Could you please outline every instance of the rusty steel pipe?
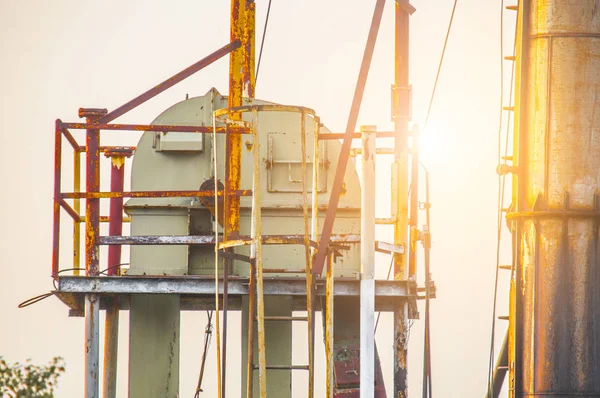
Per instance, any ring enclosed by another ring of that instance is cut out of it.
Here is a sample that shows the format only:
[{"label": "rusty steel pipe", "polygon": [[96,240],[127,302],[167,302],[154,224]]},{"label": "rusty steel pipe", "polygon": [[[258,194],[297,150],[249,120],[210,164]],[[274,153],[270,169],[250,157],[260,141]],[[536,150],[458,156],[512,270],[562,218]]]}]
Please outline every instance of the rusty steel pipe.
[{"label": "rusty steel pipe", "polygon": [[[86,201],[86,229],[85,250],[86,272],[87,276],[96,276],[98,272],[99,260],[99,249],[97,244],[97,240],[99,235],[99,218],[100,204],[98,198],[88,198]],[[86,132],[86,192],[95,193],[100,191],[100,134],[99,130],[89,128]],[[107,113],[106,109],[79,108],[79,117],[85,117],[88,124],[94,123],[98,118]]]},{"label": "rusty steel pipe", "polygon": [[[116,398],[118,345],[119,313],[120,306],[118,297],[112,297],[109,302],[106,312],[105,326],[104,355],[103,392],[103,398]],[[132,151],[126,149],[117,149],[105,152],[105,156],[110,158],[111,162],[111,192],[123,192],[124,185],[125,158],[132,156]],[[110,202],[109,235],[114,236],[119,236],[122,234],[123,212],[123,198],[111,198]],[[121,245],[111,245],[108,249],[108,263],[107,276],[113,276],[118,275],[118,268],[121,261]]]},{"label": "rusty steel pipe", "polygon": [[[244,40],[246,0],[231,0],[230,41],[241,41],[241,51],[235,51],[230,55],[229,74],[229,87],[228,108],[241,107],[244,88],[244,66],[248,48]],[[241,179],[241,157],[242,151],[241,136],[227,134],[225,148],[225,155],[227,160],[225,168],[225,192],[239,190]],[[224,202],[225,215],[223,224],[225,241],[239,233],[240,211],[240,198],[225,195]],[[231,121],[242,121],[241,113],[235,112],[230,115]]]},{"label": "rusty steel pipe", "polygon": [[[100,303],[99,296],[89,293],[85,298],[85,327],[86,335],[85,368],[85,398],[99,398],[99,311]],[[99,231],[99,199],[86,199],[86,231],[85,248],[86,276],[97,276],[99,263],[99,247],[98,243]],[[99,130],[89,129],[86,133],[86,192],[98,192],[100,188],[100,134]],[[107,112],[105,109],[89,109],[79,108],[79,117],[85,117],[88,124],[92,123]]]},{"label": "rusty steel pipe", "polygon": [[409,278],[416,279],[417,265],[417,250],[416,250],[419,231],[418,230],[418,221],[419,207],[418,203],[419,187],[419,128],[415,124],[412,129],[411,166],[410,195],[410,214],[409,221],[410,233],[409,256]]},{"label": "rusty steel pipe", "polygon": [[[111,159],[111,192],[123,192],[124,186],[125,158],[132,156],[131,150],[113,150],[104,154]],[[123,197],[110,198],[109,236],[119,236],[122,234],[123,212]],[[117,268],[121,261],[121,245],[114,245],[109,247],[108,252],[108,268],[107,275],[118,275]]]},{"label": "rusty steel pipe", "polygon": [[353,135],[355,129],[373,54],[385,4],[385,0],[377,0],[374,11],[362,62],[349,115],[341,149],[330,195],[329,205],[327,209],[319,246],[313,266],[312,274],[319,275],[322,273],[330,237],[332,233],[335,217],[340,198],[351,147]]},{"label": "rusty steel pipe", "polygon": [[324,322],[325,334],[326,377],[326,398],[333,398],[335,384],[334,337],[334,271],[335,263],[333,253],[330,253],[327,258],[328,262],[328,266],[326,270],[325,309],[323,309],[325,316]]},{"label": "rusty steel pipe", "polygon": [[243,24],[243,30],[242,41],[244,49],[243,54],[243,68],[242,72],[243,86],[243,95],[248,98],[255,98],[255,56],[256,16],[256,6],[254,0],[245,0]]},{"label": "rusty steel pipe", "polygon": [[[99,148],[100,152],[105,153],[109,150],[109,152],[115,149],[124,150],[128,150],[135,151],[136,147],[130,146],[100,146]],[[78,152],[82,153],[86,153],[86,147],[84,146],[79,146]],[[85,125],[90,127],[91,128],[103,126],[101,125],[95,126],[92,124],[88,125]]]},{"label": "rusty steel pipe", "polygon": [[511,376],[515,380],[513,397],[585,396],[600,397],[600,290],[596,287],[600,276],[598,225],[598,196],[600,192],[600,136],[596,133],[600,128],[600,115],[597,110],[597,100],[600,96],[600,30],[597,1],[540,0],[535,2],[519,2],[520,26],[517,59],[517,97],[515,105],[515,142],[517,147],[514,180],[518,188],[514,209],[516,216],[508,221],[515,238],[516,263],[511,282],[511,308],[515,309],[510,321],[509,349]]},{"label": "rusty steel pipe", "polygon": [[[215,216],[214,237],[214,249],[215,258],[214,256],[215,304],[215,326],[216,348],[217,389],[217,394],[218,398],[222,397],[221,358],[220,322],[219,310],[220,312],[219,299],[219,274],[218,270],[219,262],[219,239],[218,216],[220,213],[218,196],[219,186],[218,161],[217,139],[216,130],[216,123],[214,115],[213,118],[213,131],[212,135],[213,143],[213,160],[214,186],[213,190],[214,198],[214,212]],[[226,235],[223,240],[227,240]]]},{"label": "rusty steel pipe", "polygon": [[142,94],[121,106],[94,121],[101,124],[108,123],[133,109],[178,83],[199,71],[240,47],[242,43],[238,40],[233,40],[230,43],[222,47],[206,57],[159,84]]},{"label": "rusty steel pipe", "polygon": [[[395,131],[395,157],[393,166],[396,195],[393,201],[394,207],[392,216],[395,220],[394,231],[394,244],[407,247],[408,235],[408,128],[410,101],[400,97],[401,92],[406,94],[409,82],[409,24],[410,16],[414,11],[408,0],[395,2],[395,40],[394,63],[395,64],[393,116]],[[408,319],[408,303],[405,302],[396,306],[394,310],[394,325],[393,338],[394,343],[393,398],[408,398],[407,377],[408,368],[407,364],[408,356],[407,349],[409,328]],[[409,270],[406,254],[394,254],[394,280],[406,280],[409,276]]]},{"label": "rusty steel pipe", "polygon": [[[80,216],[81,206],[81,200],[75,198],[72,209],[68,205],[62,198],[61,206],[68,211],[73,210],[72,214],[70,214],[74,221],[73,224],[73,261],[74,275],[78,276],[80,275],[81,261],[81,249],[80,245],[81,235],[81,218],[86,218]],[[74,170],[73,190],[78,193],[81,189],[81,151],[74,150],[74,162],[73,166]]]},{"label": "rusty steel pipe", "polygon": [[[130,124],[113,124],[91,123],[61,123],[61,126],[68,132],[64,134],[75,149],[79,147],[73,136],[65,129],[93,129],[119,131],[145,132],[147,131],[170,132],[193,133],[202,133],[209,134],[214,132],[212,126],[192,126],[170,125],[152,125]],[[250,134],[249,129],[239,126],[228,126],[226,127],[216,127],[216,133],[221,134]]]},{"label": "rusty steel pipe", "polygon": [[[82,192],[64,193],[60,194],[60,198],[71,199],[78,199],[123,198],[127,197],[134,198],[152,198],[175,197],[207,197],[214,196],[215,192],[214,190],[201,190],[197,191],[143,191],[121,192]],[[227,194],[234,196],[252,196],[252,190],[238,190]],[[217,191],[217,196],[223,196],[224,192],[221,190]]]},{"label": "rusty steel pipe", "polygon": [[60,119],[55,120],[55,132],[54,177],[54,188],[53,211],[53,233],[52,256],[52,267],[51,271],[53,279],[54,278],[58,277],[59,266],[60,222],[61,177],[62,151],[62,132],[60,128]]},{"label": "rusty steel pipe", "polygon": [[[250,98],[254,98],[254,67],[255,5],[253,0],[231,0],[231,20],[230,33],[231,41],[241,40],[241,51],[234,51],[230,57],[230,75],[228,107],[241,106],[243,94]],[[241,181],[241,134],[226,134],[226,158],[224,196],[223,200],[225,217],[223,217],[224,239],[228,239],[239,234],[240,202],[240,196],[228,194],[239,190]],[[224,266],[223,345],[222,379],[221,396],[226,397],[226,358],[227,336],[227,286],[228,266],[233,263],[226,258]],[[241,115],[234,115],[233,120],[241,120]],[[249,318],[249,328],[252,329],[252,318]],[[227,250],[234,252],[236,248],[231,248]],[[253,141],[257,144],[256,134]]]}]

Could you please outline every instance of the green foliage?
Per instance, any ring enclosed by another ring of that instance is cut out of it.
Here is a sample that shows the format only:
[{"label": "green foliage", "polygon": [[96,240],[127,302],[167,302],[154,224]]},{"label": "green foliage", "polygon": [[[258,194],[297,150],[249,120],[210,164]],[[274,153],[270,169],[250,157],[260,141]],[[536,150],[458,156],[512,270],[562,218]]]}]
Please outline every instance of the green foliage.
[{"label": "green foliage", "polygon": [[7,398],[54,398],[54,390],[57,385],[57,381],[60,375],[65,372],[65,364],[63,359],[59,357],[54,358],[48,365],[33,365],[29,359],[23,364],[18,363],[9,364],[0,355],[0,396]]}]

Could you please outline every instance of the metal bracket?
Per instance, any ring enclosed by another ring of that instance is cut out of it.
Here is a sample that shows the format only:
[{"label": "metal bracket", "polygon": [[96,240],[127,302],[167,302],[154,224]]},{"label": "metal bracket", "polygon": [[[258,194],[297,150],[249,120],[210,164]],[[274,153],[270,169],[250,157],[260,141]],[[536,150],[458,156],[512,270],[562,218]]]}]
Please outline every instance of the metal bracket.
[{"label": "metal bracket", "polygon": [[410,15],[414,14],[414,13],[416,10],[416,8],[410,4],[409,0],[396,0],[396,1],[400,7],[401,8]]},{"label": "metal bracket", "polygon": [[376,241],[375,244],[375,251],[377,252],[389,254],[404,254],[405,252],[404,247],[401,245],[397,245],[385,242],[380,241]]},{"label": "metal bracket", "polygon": [[[391,85],[391,103],[392,107],[391,111],[392,117],[392,121],[395,121],[397,119],[402,119],[408,121],[412,121],[412,85],[404,86],[399,86]],[[400,111],[405,111],[407,114],[400,114]]]}]

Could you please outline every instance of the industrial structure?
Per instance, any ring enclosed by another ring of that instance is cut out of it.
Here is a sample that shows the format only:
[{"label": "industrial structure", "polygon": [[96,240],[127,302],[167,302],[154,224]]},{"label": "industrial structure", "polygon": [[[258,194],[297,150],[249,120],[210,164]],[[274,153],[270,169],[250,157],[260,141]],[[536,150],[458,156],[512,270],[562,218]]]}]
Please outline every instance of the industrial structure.
[{"label": "industrial structure", "polygon": [[[436,290],[429,276],[429,227],[418,228],[418,209],[429,210],[429,201],[419,202],[418,128],[411,121],[411,87],[408,80],[408,46],[409,16],[416,10],[405,0],[395,1],[395,74],[391,94],[394,131],[379,132],[375,126],[355,126],[385,3],[377,0],[346,130],[342,135],[330,132],[311,108],[278,104],[255,99],[255,3],[251,0],[231,0],[231,42],[224,47],[115,110],[81,108],[79,114],[86,122],[56,121],[53,276],[57,284],[56,295],[70,307],[70,315],[85,317],[85,398],[99,397],[101,380],[104,397],[116,397],[119,310],[129,310],[129,397],[179,397],[180,312],[186,310],[214,310],[217,360],[216,367],[219,397],[226,397],[227,339],[238,331],[227,330],[228,311],[242,312],[242,390],[245,397],[291,397],[291,372],[308,371],[307,396],[314,397],[314,358],[315,316],[323,315],[327,386],[323,397],[407,397],[407,338],[410,320],[418,317],[416,300],[433,298]],[[148,125],[110,123],[115,119],[228,54],[230,61],[228,96],[215,89],[171,106]],[[394,312],[394,364],[380,363],[374,339],[375,311]],[[392,208],[388,218],[375,218],[375,167],[378,156],[393,156],[392,179],[388,187],[378,187],[377,194],[391,195]],[[307,322],[308,363],[292,364],[291,322]],[[102,131],[143,131],[137,147],[101,146]],[[375,251],[389,254],[393,267],[393,280],[375,280]],[[62,237],[73,234],[73,263],[67,267],[60,263]],[[420,241],[425,250],[425,286],[417,287],[417,253]],[[393,225],[394,242],[375,241],[375,224]],[[100,191],[102,161],[111,162],[110,191]],[[429,338],[425,337],[424,389],[430,391]],[[63,174],[64,150],[73,150],[73,179]],[[99,310],[106,310],[103,362],[100,353]],[[381,366],[393,366],[394,386],[384,386]],[[125,160],[132,156],[130,191],[125,191]],[[73,219],[73,231],[61,231],[61,214]],[[351,155],[361,159],[361,179],[349,162]],[[109,200],[109,216],[101,214],[101,200]],[[392,147],[380,148],[378,138],[392,139]],[[74,130],[85,130],[85,144],[77,140]],[[100,223],[108,223],[109,235],[100,235]],[[361,138],[362,146],[351,150],[351,141]],[[129,258],[123,258],[122,245],[130,245]],[[85,168],[85,186],[81,187],[82,157]],[[123,223],[130,223],[130,235],[123,235]],[[99,247],[107,245],[105,259]],[[303,311],[305,316],[294,316],[293,311]]]},{"label": "industrial structure", "polygon": [[[215,310],[218,397],[226,397],[227,340],[235,331],[227,330],[228,311],[242,311],[242,393],[244,397],[291,397],[291,372],[308,371],[307,396],[407,398],[407,336],[410,319],[418,318],[417,299],[426,300],[423,397],[432,396],[428,307],[436,291],[429,272],[429,199],[419,202],[419,129],[411,123],[411,88],[408,77],[409,16],[416,10],[405,0],[395,0],[395,74],[391,94],[394,131],[382,132],[374,126],[355,126],[383,12],[384,0],[377,0],[345,133],[330,133],[314,110],[307,107],[276,104],[255,98],[255,5],[253,0],[231,0],[231,41],[222,48],[117,109],[79,109],[84,122],[56,121],[53,274],[57,296],[70,307],[70,315],[85,317],[85,398],[99,397],[101,379],[104,398],[116,397],[119,310],[129,310],[129,397],[178,397],[180,311]],[[506,8],[517,13],[515,54],[505,59],[513,63],[515,100],[504,109],[514,116],[513,151],[497,169],[501,176],[512,174],[512,204],[503,209],[512,237],[512,263],[498,268],[510,272],[510,308],[508,329],[488,386],[487,397],[499,397],[507,373],[509,397],[600,397],[600,294],[593,284],[598,280],[600,115],[596,108],[600,94],[600,2],[596,0],[523,0]],[[228,54],[230,61],[228,96],[215,89],[173,105],[148,125],[110,123],[115,119]],[[375,311],[389,311],[394,313],[394,364],[379,362],[374,336]],[[375,218],[375,167],[378,156],[393,156],[391,183],[376,194],[390,194],[392,207],[388,218]],[[323,316],[327,384],[325,392],[314,392],[315,318]],[[292,364],[291,322],[307,322],[308,363]],[[101,131],[143,131],[137,147],[100,146]],[[376,251],[391,255],[393,279],[376,280],[374,272]],[[60,265],[62,237],[73,235],[73,265]],[[394,225],[394,242],[375,241],[375,224]],[[100,191],[100,162],[111,162],[110,192]],[[72,148],[74,176],[70,181],[63,174],[64,148]],[[425,286],[417,286],[417,250],[422,243]],[[101,362],[99,310],[106,310],[104,355]],[[130,191],[125,191],[125,159],[133,156]],[[384,386],[381,367],[393,366],[393,386]],[[73,219],[73,231],[61,231],[61,214]],[[360,176],[348,161],[353,156],[361,159]],[[100,213],[102,199],[110,201],[108,217]],[[392,147],[380,148],[378,138],[392,138]],[[78,142],[73,130],[85,130],[85,143]],[[100,223],[108,223],[109,235],[100,236]],[[426,222],[419,228],[419,209],[426,212]],[[131,245],[129,259],[121,254],[122,245]],[[123,223],[130,223],[130,235],[123,235]],[[361,139],[361,148],[350,148],[354,139]],[[85,188],[80,182],[84,156]],[[99,255],[107,244],[106,259]]]}]

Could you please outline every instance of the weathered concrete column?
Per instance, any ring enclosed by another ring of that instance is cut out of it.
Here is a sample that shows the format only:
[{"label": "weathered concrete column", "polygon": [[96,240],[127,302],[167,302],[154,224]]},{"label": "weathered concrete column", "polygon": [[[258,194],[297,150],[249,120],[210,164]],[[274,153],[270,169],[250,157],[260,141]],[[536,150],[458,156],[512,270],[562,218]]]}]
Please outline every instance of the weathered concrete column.
[{"label": "weathered concrete column", "polygon": [[180,324],[180,296],[173,294],[162,294],[158,295],[144,294],[136,294],[131,296],[130,303],[130,334],[129,351],[130,355],[129,368],[129,397],[156,397],[175,398],[179,397],[179,356],[180,336],[179,332]]}]

